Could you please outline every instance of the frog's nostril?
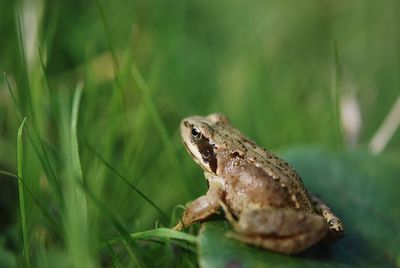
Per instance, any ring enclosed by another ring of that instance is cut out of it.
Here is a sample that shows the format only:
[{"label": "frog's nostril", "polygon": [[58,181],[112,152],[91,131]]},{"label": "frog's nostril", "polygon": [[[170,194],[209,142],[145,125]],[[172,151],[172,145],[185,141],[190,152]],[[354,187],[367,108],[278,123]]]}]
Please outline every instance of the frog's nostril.
[{"label": "frog's nostril", "polygon": [[189,122],[187,121],[183,121],[183,125],[186,127],[189,127]]}]

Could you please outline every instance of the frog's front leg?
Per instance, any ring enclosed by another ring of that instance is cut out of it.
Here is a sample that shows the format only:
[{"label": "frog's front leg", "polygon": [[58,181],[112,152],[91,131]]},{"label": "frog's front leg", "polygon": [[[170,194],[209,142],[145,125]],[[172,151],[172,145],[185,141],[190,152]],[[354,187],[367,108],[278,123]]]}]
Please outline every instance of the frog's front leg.
[{"label": "frog's front leg", "polygon": [[319,198],[313,195],[310,195],[317,213],[321,215],[326,221],[328,223],[330,232],[328,234],[325,239],[325,241],[330,243],[334,242],[338,240],[344,236],[344,229],[342,221],[338,218],[324,202]]},{"label": "frog's front leg", "polygon": [[282,208],[268,208],[264,209],[256,209],[243,212],[239,217],[239,219],[234,225],[235,232],[228,235],[241,241],[273,251],[286,254],[295,254],[305,249],[321,240],[326,234],[328,230],[328,226],[324,218],[317,214],[313,214],[300,211],[296,211]]},{"label": "frog's front leg", "polygon": [[208,217],[213,214],[217,213],[220,207],[219,202],[220,197],[222,193],[222,191],[219,185],[214,183],[210,183],[209,189],[206,195],[198,198],[190,204],[186,209],[181,219],[178,223],[173,229],[176,230],[180,230],[191,225],[196,222],[204,219]]}]

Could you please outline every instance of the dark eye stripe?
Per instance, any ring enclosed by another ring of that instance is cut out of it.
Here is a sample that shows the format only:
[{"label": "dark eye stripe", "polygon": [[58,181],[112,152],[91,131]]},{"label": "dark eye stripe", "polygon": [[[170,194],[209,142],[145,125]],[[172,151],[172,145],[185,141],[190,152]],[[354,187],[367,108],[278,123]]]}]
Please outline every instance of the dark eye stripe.
[{"label": "dark eye stripe", "polygon": [[211,144],[210,145],[209,139],[203,136],[200,140],[195,142],[204,162],[208,163],[208,164],[210,168],[213,173],[216,173],[217,167],[218,165],[215,150],[215,146]]}]

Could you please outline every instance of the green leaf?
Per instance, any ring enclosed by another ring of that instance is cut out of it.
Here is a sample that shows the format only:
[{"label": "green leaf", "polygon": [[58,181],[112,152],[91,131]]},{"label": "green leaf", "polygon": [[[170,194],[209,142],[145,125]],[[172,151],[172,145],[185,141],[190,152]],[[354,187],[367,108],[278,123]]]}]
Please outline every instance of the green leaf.
[{"label": "green leaf", "polygon": [[344,221],[346,234],[343,239],[330,246],[318,245],[296,256],[287,256],[252,247],[226,237],[225,233],[229,229],[227,222],[211,222],[204,225],[199,235],[199,262],[202,267],[343,267],[398,267],[400,263],[400,237],[398,232],[400,224],[400,203],[397,198],[400,187],[400,167],[398,158],[370,156],[365,152],[341,153],[335,153],[318,150],[303,149],[289,151],[283,156],[301,175],[305,184],[309,190],[323,198],[337,215]]}]

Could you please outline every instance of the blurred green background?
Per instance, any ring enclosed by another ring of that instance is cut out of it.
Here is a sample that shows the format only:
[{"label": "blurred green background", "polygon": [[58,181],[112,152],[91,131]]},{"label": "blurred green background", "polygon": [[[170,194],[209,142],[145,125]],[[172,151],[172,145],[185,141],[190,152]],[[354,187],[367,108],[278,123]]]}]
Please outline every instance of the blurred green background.
[{"label": "blurred green background", "polygon": [[[341,151],[357,149],[374,150],[370,143],[400,94],[400,2],[396,0],[372,1],[256,1],[102,1],[59,1],[27,0],[25,1],[0,1],[0,71],[5,74],[0,81],[0,171],[0,249],[0,256],[7,265],[23,265],[26,261],[21,252],[28,245],[31,265],[39,267],[60,267],[121,266],[147,263],[150,267],[163,264],[182,266],[196,265],[194,248],[169,242],[136,244],[129,251],[125,245],[118,248],[102,243],[113,237],[122,237],[117,221],[130,234],[159,226],[172,227],[182,210],[176,207],[206,192],[206,184],[201,173],[180,144],[178,126],[183,117],[195,114],[203,115],[217,111],[226,114],[236,127],[263,146],[277,152],[300,146],[316,146]],[[17,164],[24,180],[25,220],[21,220],[17,180],[4,172],[17,174]],[[387,138],[386,153],[398,155],[400,147],[400,132]],[[166,213],[167,220],[120,177],[118,172]],[[27,117],[21,140],[23,155],[17,162],[17,132],[23,117]],[[22,234],[25,229],[25,244]]]}]

